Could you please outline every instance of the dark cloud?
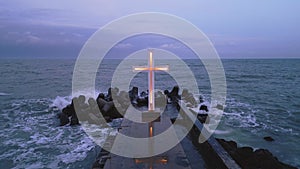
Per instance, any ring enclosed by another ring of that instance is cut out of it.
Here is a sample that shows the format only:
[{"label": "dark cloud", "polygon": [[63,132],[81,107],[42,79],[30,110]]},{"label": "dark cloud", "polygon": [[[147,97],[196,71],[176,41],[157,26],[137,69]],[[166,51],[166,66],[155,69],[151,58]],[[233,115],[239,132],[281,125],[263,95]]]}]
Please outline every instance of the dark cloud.
[{"label": "dark cloud", "polygon": [[[194,24],[204,32],[212,41],[218,52],[222,58],[265,57],[300,57],[299,46],[300,48],[300,37],[298,31],[300,28],[299,1],[288,2],[274,1],[271,6],[269,2],[259,1],[236,1],[231,3],[215,1],[208,1],[174,2],[170,0],[162,1],[145,2],[133,0],[134,3],[129,3],[125,1],[98,1],[94,0],[88,3],[85,1],[59,1],[11,0],[11,1],[0,1],[0,45],[1,51],[0,56],[36,57],[41,55],[49,57],[63,56],[72,57],[76,57],[82,46],[85,42],[97,29],[113,20],[131,13],[140,12],[152,11],[169,13],[183,17]],[[146,36],[135,39],[139,42],[125,42],[116,47],[111,53],[118,55],[124,51],[132,51],[153,46],[180,53],[184,53],[185,57],[189,57],[190,53],[186,52],[184,48],[176,43],[164,38],[150,38]]]},{"label": "dark cloud", "polygon": [[1,38],[0,43],[1,52],[0,56],[5,57],[62,57],[76,57],[78,54],[81,48],[86,41],[96,30],[92,29],[76,27],[64,26],[54,26],[35,24],[29,24],[22,22],[19,23],[15,22],[6,22],[4,27],[0,27],[0,34]]}]

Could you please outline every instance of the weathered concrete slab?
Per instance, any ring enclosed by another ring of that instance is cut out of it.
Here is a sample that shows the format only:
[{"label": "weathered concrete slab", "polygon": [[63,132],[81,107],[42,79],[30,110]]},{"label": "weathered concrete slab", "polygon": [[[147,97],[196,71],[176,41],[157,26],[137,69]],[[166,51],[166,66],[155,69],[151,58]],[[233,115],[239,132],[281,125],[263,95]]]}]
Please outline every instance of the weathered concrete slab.
[{"label": "weathered concrete slab", "polygon": [[[108,158],[104,167],[106,169],[116,169],[116,168],[120,169],[124,168],[125,169],[158,169],[198,169],[205,168],[205,163],[201,156],[196,149],[193,148],[191,141],[186,138],[182,141],[182,144],[178,144],[167,152],[158,155],[151,158],[138,158],[140,159],[127,158],[112,154],[111,154],[109,160]],[[127,127],[122,127],[120,130],[121,133],[127,136],[139,138],[144,138],[149,137],[149,123],[136,123],[126,119],[124,119],[122,125]],[[165,111],[174,111],[174,109],[166,109],[162,116],[160,121],[153,123],[154,130],[154,136],[159,134],[163,132],[169,128],[172,124],[169,117],[165,114],[169,113]]]},{"label": "weathered concrete slab", "polygon": [[[209,132],[205,129],[200,121],[196,120],[194,124],[194,128],[196,129],[196,133],[197,133],[195,138],[192,138],[194,145],[196,145],[200,148],[200,152],[204,153],[206,154],[205,159],[207,161],[211,160],[209,158],[213,159],[217,159],[216,161],[211,164],[215,165],[219,168],[238,169],[240,169],[240,167],[232,158],[228,153],[217,141],[213,136],[209,137],[206,142],[202,143],[201,144],[197,142],[198,138],[197,137],[200,133],[201,132],[205,135]],[[184,113],[186,118],[194,119],[197,115],[196,116],[195,111],[190,110],[190,108],[186,107],[184,101],[179,101],[179,105],[181,109]]]}]

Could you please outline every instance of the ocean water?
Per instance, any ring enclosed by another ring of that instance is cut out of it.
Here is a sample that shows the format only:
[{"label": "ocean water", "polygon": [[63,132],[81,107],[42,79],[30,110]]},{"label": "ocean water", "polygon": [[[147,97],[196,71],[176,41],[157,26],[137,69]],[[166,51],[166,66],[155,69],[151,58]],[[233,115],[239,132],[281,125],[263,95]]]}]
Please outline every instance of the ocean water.
[{"label": "ocean water", "polygon": [[[0,84],[0,169],[13,168],[91,168],[93,162],[99,152],[99,147],[95,145],[84,132],[80,126],[66,126],[60,127],[57,115],[71,100],[72,80],[72,74],[76,60],[68,59],[1,59],[0,70],[1,77]],[[221,122],[215,133],[215,137],[238,141],[239,146],[250,146],[256,148],[264,148],[268,149],[283,162],[300,167],[300,147],[299,143],[300,137],[300,59],[260,59],[242,60],[232,59],[230,60],[222,60],[225,71],[227,84],[227,98],[225,112]],[[110,85],[111,77],[120,60],[106,60],[101,64],[97,74],[96,87],[96,92],[106,92]],[[210,101],[210,85],[207,73],[200,61],[192,60],[185,60],[196,77],[200,92],[206,100]],[[171,89],[177,82],[166,73],[156,73],[156,87],[160,89]],[[131,86],[138,86],[142,90],[146,90],[147,84],[147,77],[145,73],[140,73],[131,81]],[[271,136],[276,140],[273,142],[267,142],[263,140],[263,136]],[[108,134],[108,130],[102,130],[103,138]]]}]

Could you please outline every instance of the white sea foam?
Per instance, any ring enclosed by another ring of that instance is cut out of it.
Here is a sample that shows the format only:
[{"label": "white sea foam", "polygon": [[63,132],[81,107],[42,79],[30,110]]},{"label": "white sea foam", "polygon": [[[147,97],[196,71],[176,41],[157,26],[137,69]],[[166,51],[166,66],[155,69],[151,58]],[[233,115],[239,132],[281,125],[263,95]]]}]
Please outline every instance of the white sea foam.
[{"label": "white sea foam", "polygon": [[95,147],[94,143],[87,137],[85,137],[79,142],[81,143],[77,145],[73,145],[70,150],[70,152],[66,153],[65,153],[58,155],[58,157],[63,163],[68,164],[73,163],[77,161],[81,161],[85,159],[87,157],[87,153]]},{"label": "white sea foam", "polygon": [[[74,95],[73,96],[69,95],[70,96],[57,96],[53,101],[52,99],[52,104],[50,104],[50,107],[55,107],[59,109],[60,110],[61,110],[69,104],[71,103],[73,97],[77,97],[81,95],[84,95],[86,98],[86,103],[89,97],[90,98],[95,98],[97,97],[99,93],[102,93],[99,91],[95,91],[95,93],[91,93],[93,92],[86,90],[88,91],[82,91],[74,93]],[[107,93],[105,92],[104,92],[105,94]]]},{"label": "white sea foam", "polygon": [[[56,115],[58,111],[48,107],[55,107],[61,109],[72,101],[70,96],[66,96],[64,97],[58,97],[52,100],[50,99],[41,99],[19,100],[15,101],[5,109],[3,109],[0,115],[0,119],[8,119],[6,122],[8,127],[3,128],[0,132],[0,137],[4,139],[3,143],[0,147],[4,146],[8,149],[2,154],[0,154],[0,159],[13,159],[13,164],[15,169],[22,168],[65,168],[69,167],[74,168],[79,165],[85,166],[91,164],[93,159],[86,159],[88,155],[97,145],[88,137],[80,126],[70,126],[58,127],[58,120]],[[98,127],[98,133],[107,133],[107,131]],[[102,140],[106,140],[104,136]]]},{"label": "white sea foam", "polygon": [[10,93],[0,92],[0,96],[5,96],[12,95]]},{"label": "white sea foam", "polygon": [[69,104],[70,104],[72,99],[71,96],[64,96],[66,97],[57,96],[53,101],[53,103],[49,106],[52,107],[56,107],[61,110]]},{"label": "white sea foam", "polygon": [[221,135],[229,134],[232,132],[228,130],[216,130],[215,129],[214,134]]},{"label": "white sea foam", "polygon": [[228,98],[227,100],[227,104],[228,110],[223,112],[225,117],[223,120],[226,122],[224,123],[232,127],[252,128],[259,127],[257,126],[262,126],[263,124],[258,122],[256,116],[257,110],[253,109],[253,108],[250,104],[239,102],[232,98]]},{"label": "white sea foam", "polygon": [[[54,110],[48,107],[56,107],[61,110],[64,107],[71,102],[71,96],[66,96],[62,97],[57,97],[53,100],[49,99],[36,99],[16,101],[7,107],[7,109],[3,109],[0,115],[0,119],[8,119],[4,122],[9,126],[4,128],[0,132],[0,137],[4,139],[2,146],[8,149],[4,153],[0,154],[0,159],[13,159],[13,161],[15,168],[66,168],[70,166],[74,168],[79,165],[88,165],[91,161],[88,162],[88,155],[93,152],[96,145],[85,133],[81,126],[72,127],[70,126],[58,127],[58,120],[56,116],[58,111]],[[258,122],[259,118],[256,111],[251,105],[239,102],[229,98],[228,106],[231,110],[224,113],[225,119],[223,119],[225,125],[227,125],[232,128],[242,127],[246,130],[255,131],[256,128],[266,126],[266,129],[273,126],[272,130],[277,133],[278,132],[297,133],[297,131],[290,128],[281,128],[260,122]],[[108,134],[112,135],[116,134],[116,130],[108,131],[108,129],[102,129],[97,126],[92,126],[90,131],[104,140]],[[226,129],[219,129],[215,131],[215,134],[229,136],[233,131]]]}]

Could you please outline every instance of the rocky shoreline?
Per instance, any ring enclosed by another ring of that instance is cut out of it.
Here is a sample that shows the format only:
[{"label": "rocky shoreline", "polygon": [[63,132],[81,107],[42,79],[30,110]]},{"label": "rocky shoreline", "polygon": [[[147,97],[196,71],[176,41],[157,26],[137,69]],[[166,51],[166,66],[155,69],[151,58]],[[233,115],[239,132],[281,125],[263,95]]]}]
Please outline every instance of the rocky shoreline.
[{"label": "rocky shoreline", "polygon": [[276,157],[272,155],[272,154],[269,150],[265,149],[259,149],[255,150],[251,147],[238,147],[236,142],[234,141],[227,141],[223,139],[216,139],[237,163],[241,168],[246,169],[260,169],[258,168],[265,169],[297,169],[297,168],[279,161]]},{"label": "rocky shoreline", "polygon": [[[140,94],[137,87],[133,87],[129,92],[121,91],[117,88],[109,88],[107,94],[100,93],[96,99],[92,98],[87,98],[83,95],[73,98],[71,103],[61,110],[63,111],[57,116],[60,120],[60,126],[68,125],[79,125],[79,121],[87,121],[93,124],[98,124],[101,117],[99,113],[101,113],[103,118],[105,118],[100,120],[106,120],[106,122],[111,122],[113,119],[122,118],[128,108],[130,104],[136,107],[144,107],[148,105],[148,91],[142,91]],[[181,97],[178,93],[180,88],[176,85],[170,93],[167,89],[163,93],[159,91],[155,93],[155,104],[158,108],[166,105],[168,99],[170,102],[174,102],[180,99]],[[195,102],[193,99],[193,105]],[[189,97],[192,99],[192,96]]]}]

